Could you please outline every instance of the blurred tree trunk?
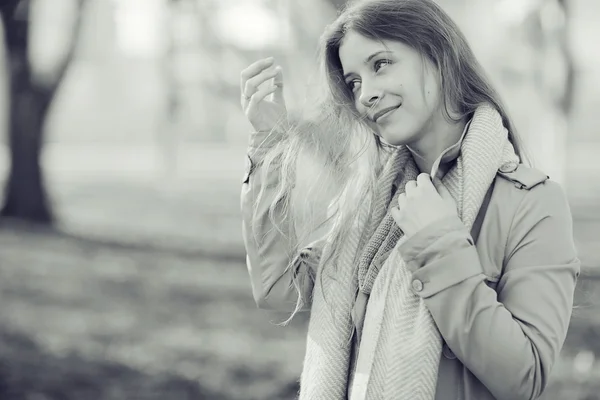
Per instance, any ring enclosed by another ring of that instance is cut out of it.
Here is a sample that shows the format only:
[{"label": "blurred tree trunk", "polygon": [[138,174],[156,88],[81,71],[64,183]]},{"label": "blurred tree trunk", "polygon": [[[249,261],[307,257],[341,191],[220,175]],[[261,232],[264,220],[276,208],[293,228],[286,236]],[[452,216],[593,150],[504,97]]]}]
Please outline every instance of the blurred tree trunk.
[{"label": "blurred tree trunk", "polygon": [[573,105],[576,86],[576,72],[573,58],[570,47],[570,17],[569,0],[546,0],[539,3],[530,17],[524,20],[529,23],[530,40],[529,44],[536,57],[535,67],[533,74],[538,96],[542,101],[545,121],[539,124],[534,134],[538,143],[537,152],[540,165],[552,178],[568,189],[567,175],[570,120]]},{"label": "blurred tree trunk", "polygon": [[[53,99],[63,79],[72,57],[74,44],[63,61],[53,82],[41,82],[34,79],[28,53],[30,41],[30,0],[3,0],[0,4],[0,15],[3,22],[9,86],[8,137],[11,159],[10,170],[5,189],[5,200],[0,216],[20,219],[38,223],[52,224],[53,216],[40,165],[40,157],[43,144],[43,133],[44,123]],[[80,27],[78,22],[74,34],[75,38]],[[78,0],[78,7],[80,8],[84,0]]]},{"label": "blurred tree trunk", "polygon": [[569,0],[558,0],[558,3],[564,14],[565,22],[560,37],[560,46],[565,62],[565,69],[566,67],[564,90],[560,99],[560,107],[563,113],[568,117],[571,113],[573,106],[575,94],[576,76],[576,71],[574,63],[573,56],[569,40],[569,36],[572,22],[570,4]]}]

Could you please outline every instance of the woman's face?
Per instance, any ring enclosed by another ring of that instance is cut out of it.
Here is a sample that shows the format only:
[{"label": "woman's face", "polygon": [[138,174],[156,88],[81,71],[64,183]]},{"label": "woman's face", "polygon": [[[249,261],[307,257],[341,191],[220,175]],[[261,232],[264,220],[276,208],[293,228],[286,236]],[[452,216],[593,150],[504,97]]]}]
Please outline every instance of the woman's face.
[{"label": "woman's face", "polygon": [[339,49],[339,55],[342,65],[345,83],[352,92],[355,106],[360,115],[366,118],[370,126],[388,143],[394,145],[409,145],[420,140],[425,133],[433,129],[442,116],[441,109],[441,94],[439,78],[435,67],[431,62],[420,55],[418,51],[398,41],[375,41],[352,31],[348,31]]}]

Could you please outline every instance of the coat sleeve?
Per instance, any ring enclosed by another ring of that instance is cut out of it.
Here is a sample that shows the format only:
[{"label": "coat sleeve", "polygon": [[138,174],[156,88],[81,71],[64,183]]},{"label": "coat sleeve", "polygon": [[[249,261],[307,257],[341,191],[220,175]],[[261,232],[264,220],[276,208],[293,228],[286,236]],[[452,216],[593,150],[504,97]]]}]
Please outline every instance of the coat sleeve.
[{"label": "coat sleeve", "polygon": [[[276,207],[274,215],[277,228],[269,216],[269,207],[275,198],[279,175],[278,164],[273,164],[263,182],[263,166],[260,161],[269,147],[266,137],[267,133],[252,133],[247,155],[254,165],[247,173],[241,188],[242,234],[246,252],[246,262],[251,281],[253,296],[258,308],[290,312],[295,311],[299,294],[303,301],[300,311],[309,310],[316,267],[319,261],[322,245],[322,240],[315,240],[296,254],[292,253],[293,246],[289,239],[290,235],[283,223],[283,211],[281,206]],[[265,190],[260,200],[257,196],[263,186]]]},{"label": "coat sleeve", "polygon": [[558,184],[548,181],[524,194],[511,225],[505,255],[504,270],[496,290],[487,286],[477,251],[464,225],[456,218],[436,223],[408,239],[400,249],[415,279],[420,280],[424,285],[415,285],[431,313],[446,343],[460,360],[488,389],[499,400],[537,399],[546,387],[553,365],[558,357],[565,339],[571,315],[575,287],[580,268],[572,234],[572,219],[566,196]]}]

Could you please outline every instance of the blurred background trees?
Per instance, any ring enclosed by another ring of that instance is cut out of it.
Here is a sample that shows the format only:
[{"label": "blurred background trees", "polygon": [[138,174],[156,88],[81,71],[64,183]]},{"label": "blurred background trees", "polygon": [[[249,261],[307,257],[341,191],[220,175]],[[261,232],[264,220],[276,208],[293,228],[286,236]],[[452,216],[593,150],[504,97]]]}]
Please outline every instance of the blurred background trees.
[{"label": "blurred background trees", "polygon": [[43,24],[48,12],[57,5],[47,2],[24,0],[6,0],[0,4],[0,15],[2,19],[5,61],[8,82],[7,113],[8,138],[11,160],[9,174],[5,189],[4,203],[0,216],[17,218],[40,223],[51,223],[53,218],[40,163],[40,157],[44,140],[43,134],[45,121],[55,95],[61,84],[72,58],[79,29],[79,15],[83,0],[72,0],[64,11],[71,19],[62,19],[64,23],[53,27],[55,31],[49,31],[50,40],[62,40],[59,58],[42,60],[42,64],[54,63],[44,69],[36,64],[35,49],[31,45],[31,37],[36,28],[36,24]]},{"label": "blurred background trees", "polygon": [[[41,146],[45,141],[42,132],[48,130],[47,141],[55,143],[128,142],[142,140],[144,148],[156,146],[146,157],[162,178],[161,184],[169,188],[177,178],[178,170],[190,168],[183,143],[226,143],[236,146],[244,143],[244,131],[248,128],[235,103],[239,71],[252,60],[267,54],[276,56],[286,71],[287,96],[292,107],[301,107],[310,84],[314,84],[316,45],[323,28],[345,4],[345,0],[313,0],[299,1],[131,0],[89,1],[86,17],[82,15],[84,0],[6,0],[1,6],[8,77],[7,141],[11,154],[2,215],[41,222],[52,222],[51,198],[45,186]],[[590,129],[576,121],[575,129],[569,126],[570,114],[583,97],[575,94],[578,73],[582,68],[577,59],[581,44],[574,36],[573,18],[583,19],[581,9],[594,3],[586,0],[498,0],[483,3],[464,0],[439,0],[464,29],[478,55],[503,94],[537,163],[555,179],[566,185],[571,183],[568,161],[579,132]],[[77,51],[77,58],[67,91],[57,102],[54,113],[47,115]],[[123,95],[118,99],[109,99],[115,92]],[[81,31],[82,17],[87,22]]]}]

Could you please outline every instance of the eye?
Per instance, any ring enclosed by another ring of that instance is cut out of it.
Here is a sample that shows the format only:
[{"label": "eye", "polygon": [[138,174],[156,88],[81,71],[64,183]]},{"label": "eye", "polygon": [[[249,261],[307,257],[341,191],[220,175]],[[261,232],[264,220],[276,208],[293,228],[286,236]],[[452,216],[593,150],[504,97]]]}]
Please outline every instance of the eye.
[{"label": "eye", "polygon": [[348,88],[353,92],[355,92],[360,86],[361,81],[357,78],[356,78],[346,83]]},{"label": "eye", "polygon": [[381,68],[391,64],[391,60],[387,59],[379,59],[381,60],[377,60],[374,64],[374,68],[375,72],[378,72]]}]

